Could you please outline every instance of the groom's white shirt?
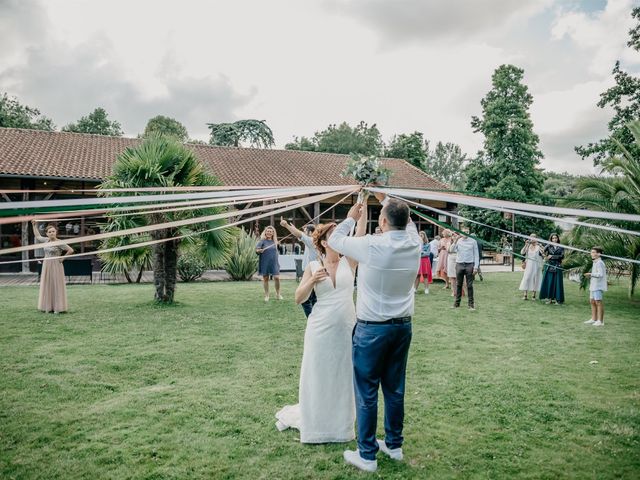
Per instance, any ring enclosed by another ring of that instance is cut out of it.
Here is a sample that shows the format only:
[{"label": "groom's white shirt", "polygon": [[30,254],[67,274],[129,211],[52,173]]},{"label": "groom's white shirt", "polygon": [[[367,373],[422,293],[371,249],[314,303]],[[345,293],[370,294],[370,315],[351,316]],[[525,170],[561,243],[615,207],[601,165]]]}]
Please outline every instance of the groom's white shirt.
[{"label": "groom's white shirt", "polygon": [[328,241],[329,246],[338,252],[358,262],[357,303],[356,301],[357,319],[369,321],[380,321],[413,315],[414,311],[414,284],[419,267],[422,242],[414,223],[410,222],[405,230],[390,231],[374,236],[352,237],[348,236],[356,222],[348,217],[335,228]]}]

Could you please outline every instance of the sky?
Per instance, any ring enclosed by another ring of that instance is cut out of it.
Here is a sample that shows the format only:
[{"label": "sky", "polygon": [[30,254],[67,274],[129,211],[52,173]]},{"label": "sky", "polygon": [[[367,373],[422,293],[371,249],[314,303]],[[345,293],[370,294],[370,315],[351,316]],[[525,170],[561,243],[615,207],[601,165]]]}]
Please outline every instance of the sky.
[{"label": "sky", "polygon": [[433,144],[438,141],[458,143],[470,157],[482,148],[483,137],[471,129],[471,116],[481,114],[480,101],[491,87],[491,75],[499,65],[511,63],[525,70],[524,80],[535,100],[530,111],[544,157],[541,163],[546,170],[584,174],[595,172],[590,161],[580,160],[573,147],[605,137],[612,112],[596,106],[600,93],[613,84],[612,69],[617,59],[629,73],[640,74],[640,54],[625,46],[633,23],[630,13],[640,0],[268,0],[106,0],[0,0],[0,92],[6,92],[51,117],[59,128],[101,107],[122,124],[126,136],[137,136],[154,115],[167,115],[184,123],[192,138],[208,140],[208,124],[250,118],[265,120],[272,129],[279,149],[296,136],[309,136],[337,122],[377,124],[386,142],[395,134],[419,131]]}]

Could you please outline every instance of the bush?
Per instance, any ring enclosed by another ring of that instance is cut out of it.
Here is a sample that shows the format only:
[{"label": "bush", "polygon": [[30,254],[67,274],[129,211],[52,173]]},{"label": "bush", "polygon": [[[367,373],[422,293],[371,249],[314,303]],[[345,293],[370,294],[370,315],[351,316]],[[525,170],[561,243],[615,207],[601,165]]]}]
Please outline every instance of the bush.
[{"label": "bush", "polygon": [[251,280],[258,268],[258,257],[255,250],[257,242],[254,237],[241,230],[236,243],[231,249],[225,269],[230,276],[235,281],[242,281]]},{"label": "bush", "polygon": [[183,282],[191,282],[196,280],[202,276],[206,269],[205,264],[201,257],[195,252],[189,251],[180,255],[177,264],[178,275]]}]

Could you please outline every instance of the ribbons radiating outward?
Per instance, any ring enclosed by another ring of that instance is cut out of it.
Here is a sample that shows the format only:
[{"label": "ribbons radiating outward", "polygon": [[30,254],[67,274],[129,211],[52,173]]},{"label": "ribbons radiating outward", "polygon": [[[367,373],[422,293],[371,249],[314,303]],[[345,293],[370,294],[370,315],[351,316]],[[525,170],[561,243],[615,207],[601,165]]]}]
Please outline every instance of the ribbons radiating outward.
[{"label": "ribbons radiating outward", "polygon": [[[107,232],[47,243],[52,246],[102,240],[108,238],[145,233],[160,229],[175,228],[229,218],[242,214],[257,214],[249,218],[190,234],[71,255],[77,256],[142,247],[245,223],[294,209],[338,195],[345,194],[345,198],[362,188],[354,185],[279,188],[267,187],[154,187],[135,189],[107,189],[99,191],[108,193],[147,192],[151,194],[56,200],[22,201],[0,203],[0,224],[23,222],[33,219],[40,221],[73,217],[121,216],[171,212],[229,206],[260,201],[277,201],[286,198],[292,199],[276,204],[263,205],[238,211],[232,211],[111,232]],[[426,209],[522,238],[528,238],[528,235],[508,231],[466,218],[456,214],[418,203],[410,199],[443,201],[548,220],[557,221],[629,235],[640,236],[640,232],[609,225],[594,224],[572,219],[558,218],[550,215],[565,215],[615,221],[640,222],[640,215],[526,204],[437,191],[430,191],[396,188],[376,188],[368,189],[400,198],[420,208]],[[42,244],[0,249],[0,255],[42,249]],[[638,260],[602,255],[615,260],[640,264]],[[566,245],[559,245],[569,250],[587,252],[584,250]],[[0,193],[23,193],[28,191],[1,190]],[[295,197],[313,195],[301,201]],[[20,263],[24,260],[17,260],[3,263]],[[80,192],[97,190],[74,190],[73,193]],[[343,198],[324,212],[335,207]],[[553,243],[540,239],[542,244]]]},{"label": "ribbons radiating outward", "polygon": [[[446,211],[418,203],[398,195],[390,195],[420,208],[432,211],[439,214],[442,214],[456,218],[465,222],[476,224],[485,227],[510,235],[525,239],[529,239],[530,235],[523,234],[506,230],[480,222]],[[584,253],[589,253],[589,251],[575,247],[553,242],[538,238],[538,243],[560,246],[566,249]],[[625,258],[603,254],[602,257],[608,258],[619,261],[640,264],[639,260]],[[552,219],[554,217],[547,217]]]},{"label": "ribbons radiating outward", "polygon": [[[160,229],[173,228],[193,224],[201,223],[233,217],[242,214],[261,212],[267,211],[249,218],[225,224],[208,229],[168,238],[158,239],[110,248],[58,257],[47,257],[51,258],[66,258],[118,251],[148,246],[169,241],[176,240],[257,220],[269,216],[278,214],[330,198],[337,195],[345,193],[349,195],[356,191],[359,187],[351,186],[343,187],[339,190],[313,195],[301,200],[296,199],[276,204],[264,205],[240,211],[233,211],[207,216],[146,226],[70,239],[60,240],[53,242],[48,242],[46,246],[52,246],[77,243],[148,232]],[[37,244],[0,250],[0,254],[13,253],[38,249],[43,247],[43,244]],[[23,259],[0,263],[22,263]],[[31,259],[28,261],[36,261],[39,259]]]},{"label": "ribbons radiating outward", "polygon": [[[7,212],[20,215],[51,210],[64,211],[72,210],[90,206],[97,208],[112,205],[133,205],[141,203],[153,203],[178,200],[189,201],[239,196],[236,191],[221,191],[190,193],[185,193],[150,195],[111,196],[107,197],[58,200],[47,200],[4,202],[0,204],[0,216],[7,216]],[[318,193],[343,189],[345,186],[330,187],[326,186],[304,187],[261,189],[250,189],[240,192],[245,195],[270,195],[293,196],[297,194],[303,195],[311,193]]]},{"label": "ribbons radiating outward", "polygon": [[524,212],[534,212],[556,214],[570,216],[596,218],[611,220],[634,222],[640,222],[640,215],[628,214],[581,209],[547,206],[521,203],[517,202],[469,196],[467,195],[446,193],[406,189],[371,188],[370,191],[392,194],[405,198],[417,198],[421,199],[442,201],[476,207],[490,209],[498,211],[508,211],[508,209]]}]

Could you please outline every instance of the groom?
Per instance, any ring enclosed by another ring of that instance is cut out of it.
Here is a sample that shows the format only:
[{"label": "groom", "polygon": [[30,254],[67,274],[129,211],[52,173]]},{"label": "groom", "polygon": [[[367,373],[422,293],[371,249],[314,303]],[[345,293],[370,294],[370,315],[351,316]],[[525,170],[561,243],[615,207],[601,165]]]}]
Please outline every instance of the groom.
[{"label": "groom", "polygon": [[[361,204],[354,205],[349,212],[348,218],[335,229],[327,242],[331,248],[348,257],[358,261],[357,320],[353,335],[353,359],[358,441],[358,451],[344,451],[345,461],[363,470],[372,472],[377,469],[376,452],[380,449],[394,460],[402,460],[405,378],[407,359],[412,334],[411,319],[414,309],[414,283],[418,270],[422,243],[415,226],[409,217],[409,209],[406,203],[376,192],[376,196],[383,206],[379,219],[382,235],[358,237],[348,236],[361,214]],[[376,440],[378,388],[381,383],[385,406],[384,424],[385,440]]]}]

